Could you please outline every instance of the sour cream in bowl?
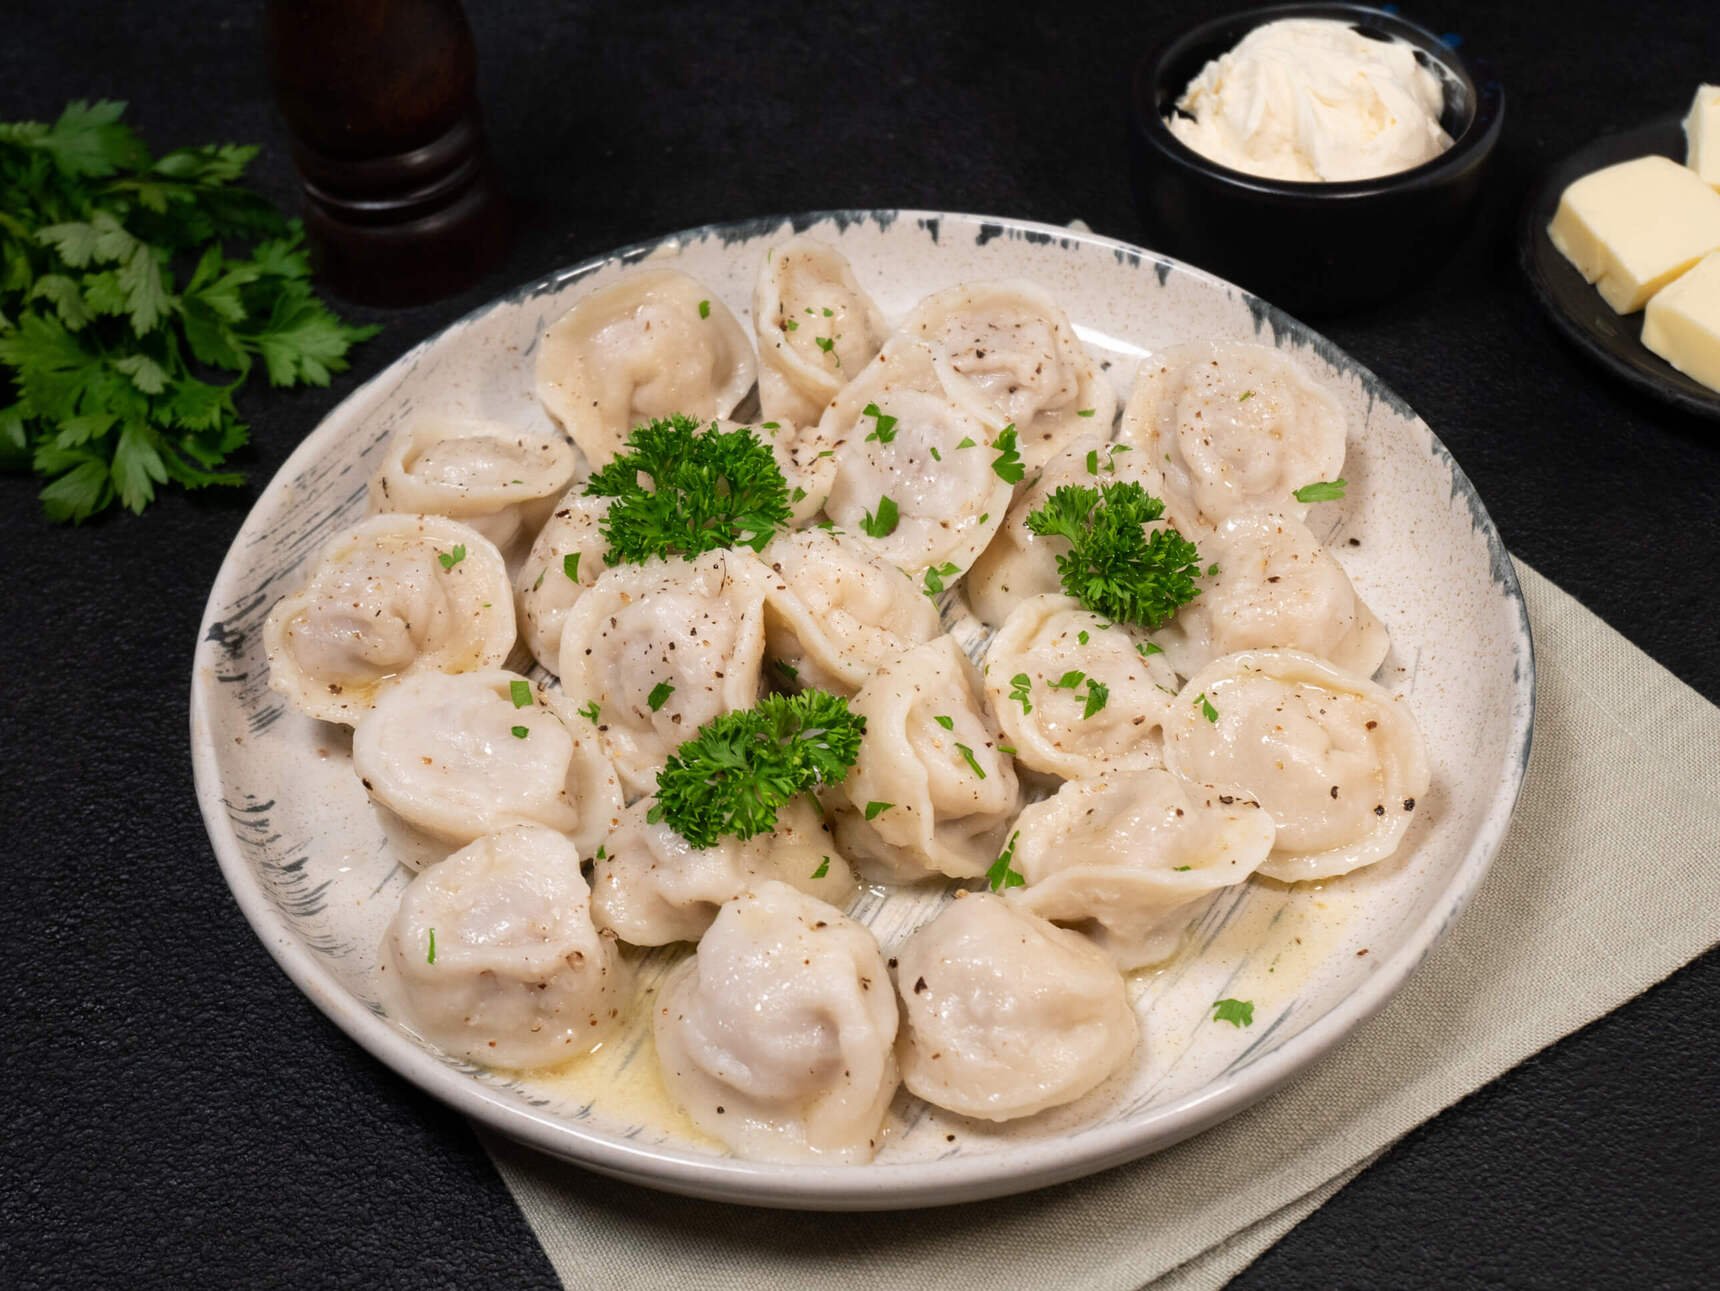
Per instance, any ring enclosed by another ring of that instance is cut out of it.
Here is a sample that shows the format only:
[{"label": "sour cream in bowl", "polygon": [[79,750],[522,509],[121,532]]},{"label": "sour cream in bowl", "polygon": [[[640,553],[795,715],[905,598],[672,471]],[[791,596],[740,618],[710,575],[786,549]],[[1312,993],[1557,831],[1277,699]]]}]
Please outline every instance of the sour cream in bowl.
[{"label": "sour cream in bowl", "polygon": [[1374,178],[1407,170],[1441,155],[1453,142],[1441,125],[1445,88],[1439,75],[1419,61],[1414,46],[1394,39],[1377,39],[1345,21],[1305,18],[1273,21],[1251,30],[1234,48],[1207,63],[1185,89],[1167,123],[1172,133],[1196,152],[1232,169],[1265,177],[1298,182],[1339,182]]},{"label": "sour cream in bowl", "polygon": [[1242,10],[1167,35],[1137,63],[1129,108],[1132,182],[1148,245],[1198,264],[1295,313],[1328,315],[1390,298],[1437,271],[1470,222],[1503,121],[1504,93],[1486,63],[1470,56],[1457,37],[1444,37],[1392,13],[1347,3],[1298,3]]}]

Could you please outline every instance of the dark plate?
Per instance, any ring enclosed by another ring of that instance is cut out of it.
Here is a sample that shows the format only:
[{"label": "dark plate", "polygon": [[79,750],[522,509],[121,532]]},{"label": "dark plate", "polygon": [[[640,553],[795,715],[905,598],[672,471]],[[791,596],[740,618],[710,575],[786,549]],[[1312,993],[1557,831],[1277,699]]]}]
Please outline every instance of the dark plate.
[{"label": "dark plate", "polygon": [[1564,189],[1574,180],[1603,167],[1644,155],[1661,154],[1683,163],[1685,146],[1680,117],[1674,115],[1630,131],[1604,136],[1570,155],[1548,172],[1527,204],[1520,240],[1522,265],[1535,296],[1561,331],[1611,372],[1632,385],[1685,411],[1720,420],[1720,394],[1672,367],[1641,344],[1642,310],[1627,316],[1618,316],[1552,243],[1546,232]]}]

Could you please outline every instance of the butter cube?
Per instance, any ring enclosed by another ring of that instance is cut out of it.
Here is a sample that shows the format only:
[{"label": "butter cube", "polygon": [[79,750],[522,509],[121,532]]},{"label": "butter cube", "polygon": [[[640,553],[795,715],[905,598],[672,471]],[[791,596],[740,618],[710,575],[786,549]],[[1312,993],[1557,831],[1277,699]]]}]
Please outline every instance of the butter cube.
[{"label": "butter cube", "polygon": [[1618,313],[1627,314],[1642,308],[1654,293],[1720,246],[1720,194],[1687,168],[1663,156],[1648,156],[1609,166],[1578,179],[1565,189],[1548,232],[1553,244],[1598,289],[1603,299]]},{"label": "butter cube", "polygon": [[1698,88],[1689,113],[1684,122],[1684,129],[1687,141],[1687,166],[1709,185],[1720,188],[1720,86],[1703,85]]},{"label": "butter cube", "polygon": [[1642,336],[1643,345],[1685,374],[1713,389],[1720,390],[1720,251],[1704,258],[1698,265],[1653,296],[1646,307]]}]

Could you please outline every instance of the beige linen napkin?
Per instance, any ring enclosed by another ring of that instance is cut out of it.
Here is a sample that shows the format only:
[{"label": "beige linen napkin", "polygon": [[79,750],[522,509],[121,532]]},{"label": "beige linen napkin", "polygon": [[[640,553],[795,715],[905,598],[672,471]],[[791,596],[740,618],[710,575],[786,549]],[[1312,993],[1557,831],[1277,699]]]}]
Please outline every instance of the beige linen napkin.
[{"label": "beige linen napkin", "polygon": [[687,1200],[603,1179],[488,1136],[484,1139],[563,1282],[570,1288],[736,1288],[817,1286],[823,1291],[917,1284],[996,1291],[1052,1285],[1100,1288],[1219,1288],[1404,1133],[1558,1038],[1615,1008],[1720,940],[1720,805],[1699,773],[1720,749],[1720,712],[1550,582],[1518,563],[1537,648],[1538,704],[1532,761],[1509,837],[1465,914],[1383,1010],[1299,1077],[1256,1106],[1167,1151],[1093,1177],[1012,1199],[914,1212],[809,1216]]}]

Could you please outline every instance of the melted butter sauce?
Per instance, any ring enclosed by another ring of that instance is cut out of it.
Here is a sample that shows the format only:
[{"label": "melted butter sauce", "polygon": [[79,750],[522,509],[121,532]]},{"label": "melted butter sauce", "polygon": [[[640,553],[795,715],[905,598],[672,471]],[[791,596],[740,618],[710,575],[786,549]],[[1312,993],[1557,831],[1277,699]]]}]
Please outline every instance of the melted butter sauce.
[{"label": "melted butter sauce", "polygon": [[1304,993],[1333,959],[1351,954],[1365,898],[1353,875],[1290,885],[1254,878],[1234,890],[1224,890],[1188,931],[1176,953],[1165,962],[1129,974],[1130,999],[1144,1019],[1156,1013],[1155,1043],[1177,1050],[1190,1046],[1212,1016],[1212,1001],[1223,998],[1253,1001],[1255,1035]]},{"label": "melted butter sauce", "polygon": [[690,1147],[727,1155],[726,1146],[702,1133],[671,1098],[661,1075],[652,1035],[655,1001],[665,975],[692,950],[689,946],[638,954],[623,952],[636,966],[635,984],[620,1030],[588,1053],[560,1066],[523,1071],[518,1078],[528,1093],[568,1105],[575,1120],[595,1120],[609,1133],[649,1143],[666,1140],[678,1147]]}]

